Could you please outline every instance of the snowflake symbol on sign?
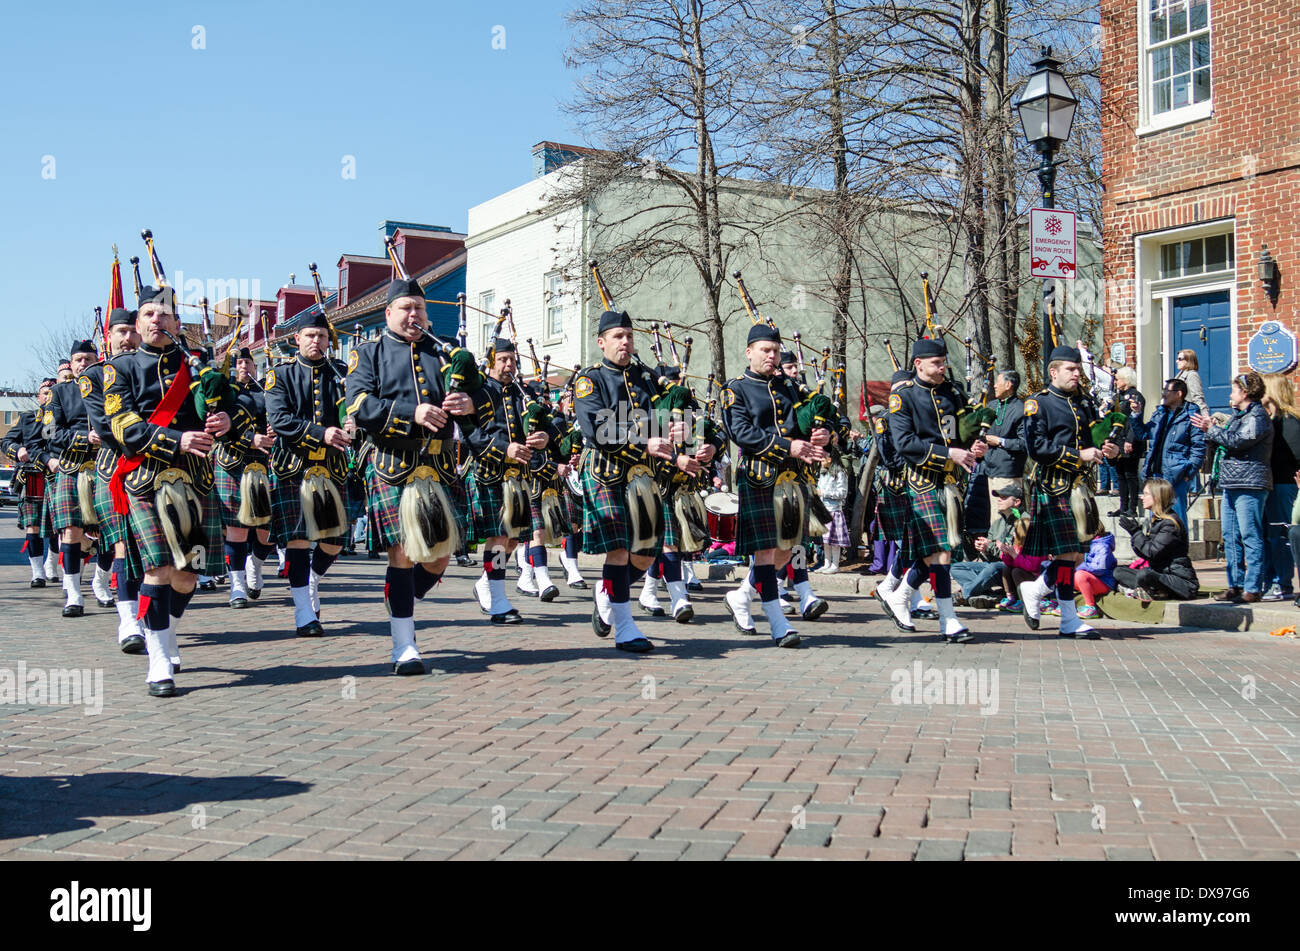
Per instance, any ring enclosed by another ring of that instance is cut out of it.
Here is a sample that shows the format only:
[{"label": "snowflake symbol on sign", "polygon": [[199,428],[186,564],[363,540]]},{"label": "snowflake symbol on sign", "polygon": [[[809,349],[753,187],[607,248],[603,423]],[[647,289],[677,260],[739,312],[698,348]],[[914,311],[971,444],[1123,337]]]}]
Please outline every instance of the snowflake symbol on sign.
[{"label": "snowflake symbol on sign", "polygon": [[1062,227],[1062,222],[1060,218],[1052,215],[1045,220],[1044,227],[1049,234],[1053,236],[1060,234]]}]

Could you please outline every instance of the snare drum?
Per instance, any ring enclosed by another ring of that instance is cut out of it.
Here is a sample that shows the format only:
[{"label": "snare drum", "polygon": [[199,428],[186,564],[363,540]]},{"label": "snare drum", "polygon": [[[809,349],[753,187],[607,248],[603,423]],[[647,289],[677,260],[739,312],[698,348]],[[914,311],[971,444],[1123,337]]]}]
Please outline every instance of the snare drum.
[{"label": "snare drum", "polygon": [[707,496],[705,500],[709,533],[713,544],[718,545],[734,542],[736,538],[739,502],[738,495],[728,492],[715,492]]}]

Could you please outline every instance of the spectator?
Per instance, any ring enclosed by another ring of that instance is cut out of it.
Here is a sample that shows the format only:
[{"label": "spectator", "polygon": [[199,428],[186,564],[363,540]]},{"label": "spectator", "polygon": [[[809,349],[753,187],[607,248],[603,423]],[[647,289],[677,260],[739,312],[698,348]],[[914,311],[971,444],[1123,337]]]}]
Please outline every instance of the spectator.
[{"label": "spectator", "polygon": [[1174,497],[1173,489],[1166,480],[1157,478],[1146,481],[1141,496],[1143,508],[1151,513],[1151,520],[1144,529],[1135,517],[1127,515],[1120,518],[1120,525],[1131,534],[1131,543],[1140,567],[1122,566],[1114,569],[1114,579],[1123,588],[1130,589],[1134,597],[1146,601],[1168,598],[1187,600],[1197,597],[1199,584],[1194,568],[1188,556],[1188,542],[1185,527],[1171,509]]},{"label": "spectator", "polygon": [[1204,433],[1190,423],[1196,408],[1186,401],[1187,387],[1185,381],[1172,379],[1165,382],[1162,392],[1162,402],[1147,424],[1138,424],[1143,439],[1148,441],[1150,449],[1143,471],[1144,480],[1160,477],[1171,483],[1175,494],[1173,510],[1181,522],[1186,526],[1188,493],[1205,457]]},{"label": "spectator", "polygon": [[[994,401],[990,404],[996,413],[996,418],[985,438],[989,448],[982,463],[982,469],[986,476],[990,510],[997,511],[996,490],[1015,484],[1023,488],[1023,477],[1027,454],[1021,432],[1021,426],[1024,418],[1023,401],[1018,395],[1020,376],[1016,370],[1003,370],[996,376],[994,384]],[[994,522],[991,514],[990,525]]]},{"label": "spectator", "polygon": [[1272,422],[1260,402],[1265,393],[1263,378],[1252,370],[1233,377],[1229,402],[1236,413],[1226,427],[1215,425],[1211,418],[1198,413],[1193,415],[1192,424],[1204,432],[1206,443],[1226,448],[1219,469],[1219,483],[1223,491],[1221,521],[1229,588],[1215,599],[1222,602],[1260,602],[1262,594],[1261,583],[1265,559],[1264,510],[1268,493],[1272,486],[1272,445],[1274,433]]},{"label": "spectator", "polygon": [[1004,590],[1009,594],[998,606],[999,610],[1015,613],[1021,612],[1021,601],[1013,596],[1020,591],[1020,584],[1035,580],[1041,573],[1048,560],[1040,557],[1027,556],[1022,552],[1029,530],[1030,518],[1027,512],[1015,521],[1010,546],[1002,546],[1000,556],[1003,565],[1002,572]]},{"label": "spectator", "polygon": [[977,558],[971,561],[955,561],[951,566],[952,580],[961,587],[964,599],[970,606],[983,609],[1001,605],[992,593],[1003,575],[1001,557],[1004,551],[1011,551],[1013,530],[1023,508],[1023,487],[1013,482],[995,491],[993,497],[994,513],[988,533],[973,539]]},{"label": "spectator", "polygon": [[1145,444],[1142,435],[1142,421],[1145,410],[1145,400],[1136,387],[1136,375],[1130,367],[1121,367],[1116,374],[1117,385],[1121,388],[1117,394],[1116,409],[1130,414],[1130,423],[1122,438],[1120,454],[1113,462],[1119,483],[1120,501],[1119,512],[1137,514],[1139,507],[1140,484],[1138,471]]},{"label": "spectator", "polygon": [[1291,600],[1293,594],[1294,563],[1288,541],[1291,512],[1297,497],[1297,488],[1293,480],[1300,463],[1300,408],[1296,407],[1294,386],[1284,374],[1268,374],[1263,377],[1266,391],[1261,403],[1272,420],[1274,432],[1271,459],[1273,487],[1268,496],[1265,509],[1267,548],[1267,567],[1263,579],[1265,601]]},{"label": "spectator", "polygon": [[1116,566],[1115,549],[1115,538],[1110,532],[1104,532],[1093,539],[1083,561],[1074,573],[1075,586],[1084,599],[1085,605],[1077,611],[1081,618],[1097,618],[1101,612],[1097,605],[1097,598],[1114,589],[1115,583],[1113,572]]},{"label": "spectator", "polygon": [[822,471],[817,482],[816,490],[831,516],[831,522],[824,537],[825,553],[825,565],[815,570],[819,573],[838,573],[841,552],[849,545],[849,530],[843,510],[848,493],[848,478],[838,451],[832,448],[829,455],[822,463]]},{"label": "spectator", "polygon": [[1204,391],[1198,368],[1198,359],[1194,351],[1190,349],[1185,349],[1178,352],[1176,359],[1177,372],[1174,377],[1187,384],[1186,400],[1202,413],[1208,413],[1210,410],[1206,403]]},{"label": "spectator", "polygon": [[[1297,500],[1293,506],[1290,516],[1290,527],[1288,533],[1289,542],[1291,547],[1293,563],[1300,567],[1300,496]],[[1293,480],[1300,491],[1300,470],[1293,475]],[[1300,594],[1293,602],[1293,606],[1300,607]]]}]

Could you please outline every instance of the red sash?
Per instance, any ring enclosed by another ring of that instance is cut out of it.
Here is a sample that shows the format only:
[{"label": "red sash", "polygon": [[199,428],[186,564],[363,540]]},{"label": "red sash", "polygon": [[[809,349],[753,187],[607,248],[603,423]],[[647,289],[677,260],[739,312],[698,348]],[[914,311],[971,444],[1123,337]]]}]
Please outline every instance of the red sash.
[{"label": "red sash", "polygon": [[[190,372],[188,364],[183,361],[180,368],[158,406],[150,416],[148,422],[152,425],[163,427],[169,426],[189,392]],[[117,514],[126,515],[129,511],[129,498],[125,490],[124,481],[126,477],[143,463],[145,456],[141,455],[129,457],[119,457],[110,481],[110,490],[113,508]]]}]

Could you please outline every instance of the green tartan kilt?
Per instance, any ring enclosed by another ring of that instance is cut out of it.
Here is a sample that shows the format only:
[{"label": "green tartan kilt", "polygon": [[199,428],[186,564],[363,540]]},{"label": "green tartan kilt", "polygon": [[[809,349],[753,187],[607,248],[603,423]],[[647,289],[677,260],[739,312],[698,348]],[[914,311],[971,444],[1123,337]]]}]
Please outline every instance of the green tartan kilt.
[{"label": "green tartan kilt", "polygon": [[482,540],[475,537],[472,501],[473,488],[475,483],[473,465],[465,475],[465,482],[457,486],[459,493],[453,497],[456,521],[461,534],[463,549]]},{"label": "green tartan kilt", "polygon": [[[27,475],[23,487],[23,491],[18,508],[17,519],[18,528],[23,531],[29,527],[37,527],[41,525],[44,508],[44,498],[49,482],[48,474],[43,475]],[[39,490],[35,490],[30,483],[34,479],[40,479]]]},{"label": "green tartan kilt", "polygon": [[[128,546],[131,577],[142,577],[145,571],[174,566],[153,495],[150,491],[142,496],[130,496],[129,529],[132,544]],[[203,533],[205,537],[205,556],[202,566],[184,569],[199,574],[219,575],[225,572],[223,537],[218,502],[214,499],[200,495],[203,513]]]},{"label": "green tartan kilt", "polygon": [[43,537],[51,538],[56,536],[56,531],[53,526],[53,486],[47,481],[46,491],[41,504],[40,524],[40,533]]},{"label": "green tartan kilt", "polygon": [[113,510],[109,483],[97,477],[94,480],[94,508],[98,518],[101,543],[108,545],[128,542],[127,519]]},{"label": "green tartan kilt", "polygon": [[941,486],[932,486],[920,491],[909,485],[907,495],[909,508],[907,527],[900,545],[900,556],[905,562],[926,557],[935,553],[948,550],[947,541],[947,521]]},{"label": "green tartan kilt", "polygon": [[[271,506],[272,510],[271,533],[278,547],[286,547],[290,541],[308,541],[308,531],[301,504],[300,491],[303,477],[301,473],[293,476],[275,475],[271,489]],[[343,545],[346,540],[346,533],[318,540],[326,544]],[[336,484],[341,496],[346,500],[346,484]],[[346,521],[346,503],[344,509]]]},{"label": "green tartan kilt", "polygon": [[907,530],[911,506],[910,500],[906,492],[896,493],[883,485],[877,495],[876,520],[876,538],[901,543]]},{"label": "green tartan kilt", "polygon": [[[372,462],[367,460],[365,472],[367,495],[367,518],[368,546],[371,550],[384,551],[401,544],[400,503],[403,486],[390,484],[379,478]],[[460,482],[442,483],[454,513],[467,507],[464,487]]]},{"label": "green tartan kilt", "polygon": [[575,496],[566,485],[562,493],[563,504],[572,530],[580,533],[583,519],[583,499],[579,496]]},{"label": "green tartan kilt", "polygon": [[52,492],[46,492],[49,503],[52,526],[55,532],[74,527],[79,528],[84,527],[77,492],[77,472],[68,473],[60,472],[53,476]]},{"label": "green tartan kilt", "polygon": [[1050,497],[1035,487],[1030,487],[1028,506],[1030,522],[1023,553],[1032,557],[1041,557],[1087,551],[1087,546],[1080,542],[1076,524],[1068,493],[1057,497]]},{"label": "green tartan kilt", "polygon": [[750,555],[766,549],[775,549],[778,545],[778,532],[774,504],[775,485],[764,487],[753,484],[742,471],[738,478],[738,514],[735,552],[737,556]]},{"label": "green tartan kilt", "polygon": [[[581,477],[584,492],[581,547],[582,551],[589,554],[603,554],[620,549],[627,549],[631,545],[632,533],[626,497],[626,483],[607,487],[598,482],[588,467],[584,467]],[[650,548],[631,552],[638,555],[657,556],[662,548]]]},{"label": "green tartan kilt", "polygon": [[[501,521],[504,508],[504,480],[493,484],[484,484],[476,480],[471,498],[474,536],[479,542],[502,535]],[[524,528],[518,537],[521,542],[529,542],[534,534],[532,528]],[[528,482],[524,481],[525,495],[528,491]],[[531,517],[536,525],[536,509]]]}]

